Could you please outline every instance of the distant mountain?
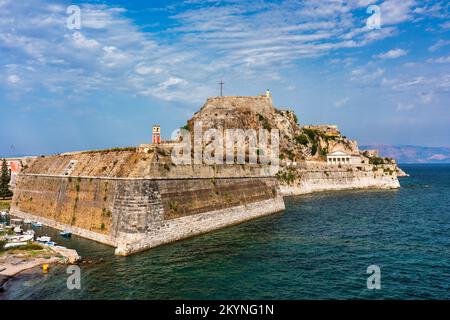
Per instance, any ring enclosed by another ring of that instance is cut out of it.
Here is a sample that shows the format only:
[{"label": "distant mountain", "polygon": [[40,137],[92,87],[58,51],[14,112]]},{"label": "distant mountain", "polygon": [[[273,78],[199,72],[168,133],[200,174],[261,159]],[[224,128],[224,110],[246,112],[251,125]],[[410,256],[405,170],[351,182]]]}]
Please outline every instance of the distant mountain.
[{"label": "distant mountain", "polygon": [[416,146],[404,145],[400,146],[380,145],[364,145],[359,148],[363,150],[374,149],[378,149],[380,152],[380,156],[393,158],[397,160],[397,163],[450,163],[450,148],[446,147],[428,147]]}]

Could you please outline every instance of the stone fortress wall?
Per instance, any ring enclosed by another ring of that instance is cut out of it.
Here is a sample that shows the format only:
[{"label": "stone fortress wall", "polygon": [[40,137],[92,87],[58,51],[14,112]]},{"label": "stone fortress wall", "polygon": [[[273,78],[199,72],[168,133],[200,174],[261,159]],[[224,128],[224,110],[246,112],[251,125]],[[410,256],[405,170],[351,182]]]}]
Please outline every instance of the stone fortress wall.
[{"label": "stone fortress wall", "polygon": [[[17,184],[11,206],[11,214],[21,217],[39,221],[58,229],[68,230],[75,234],[116,247],[116,254],[126,255],[166,243],[193,236],[284,210],[284,204],[277,180],[267,174],[263,166],[166,166],[160,163],[151,163],[151,155],[129,151],[112,151],[108,152],[86,152],[37,158],[24,173],[19,174]],[[72,164],[70,175],[66,175],[68,169]]]}]

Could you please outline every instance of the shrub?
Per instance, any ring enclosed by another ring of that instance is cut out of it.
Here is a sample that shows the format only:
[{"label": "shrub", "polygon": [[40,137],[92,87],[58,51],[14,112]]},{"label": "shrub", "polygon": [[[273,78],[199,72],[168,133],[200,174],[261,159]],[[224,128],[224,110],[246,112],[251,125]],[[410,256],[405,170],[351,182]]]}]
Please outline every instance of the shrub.
[{"label": "shrub", "polygon": [[299,144],[303,145],[307,145],[308,143],[308,137],[306,135],[302,134],[303,135],[298,135],[295,137],[295,141]]},{"label": "shrub", "polygon": [[304,128],[303,130],[307,136],[308,136],[311,141],[314,141],[318,135],[318,134],[317,130],[312,129],[308,129]]},{"label": "shrub", "polygon": [[179,207],[179,203],[176,201],[171,202],[169,204],[169,208],[172,213],[176,213],[178,211]]},{"label": "shrub", "polygon": [[315,142],[312,146],[311,150],[311,154],[312,156],[316,155],[317,151],[318,148],[316,143]]}]

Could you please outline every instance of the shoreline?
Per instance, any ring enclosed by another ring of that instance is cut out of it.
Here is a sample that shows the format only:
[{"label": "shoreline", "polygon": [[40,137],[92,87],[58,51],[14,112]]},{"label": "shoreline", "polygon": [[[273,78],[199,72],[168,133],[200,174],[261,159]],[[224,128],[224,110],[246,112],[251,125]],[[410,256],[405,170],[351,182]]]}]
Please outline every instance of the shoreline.
[{"label": "shoreline", "polygon": [[37,267],[44,264],[53,264],[60,263],[60,258],[55,256],[48,259],[40,258],[28,261],[24,263],[14,264],[10,262],[8,263],[2,263],[0,270],[5,267],[5,270],[0,271],[0,294],[4,289],[4,285],[10,280],[18,276],[22,273],[26,271]]},{"label": "shoreline", "polygon": [[[72,249],[54,247],[46,245],[42,245],[43,249],[37,251],[42,251],[37,253],[26,251],[20,252],[20,250],[14,251],[11,253],[5,252],[0,258],[0,294],[4,289],[4,285],[11,279],[18,276],[25,271],[35,268],[45,264],[51,265],[58,264],[74,264],[80,261],[81,257],[77,254],[76,250]],[[40,256],[34,256],[34,254],[38,255]]]}]

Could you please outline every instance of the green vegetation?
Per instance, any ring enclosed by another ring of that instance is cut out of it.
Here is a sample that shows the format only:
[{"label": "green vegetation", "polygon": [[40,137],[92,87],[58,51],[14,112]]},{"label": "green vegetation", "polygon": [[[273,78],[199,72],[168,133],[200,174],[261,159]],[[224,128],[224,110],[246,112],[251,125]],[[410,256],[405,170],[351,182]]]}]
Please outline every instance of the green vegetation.
[{"label": "green vegetation", "polygon": [[326,156],[328,153],[328,149],[326,148],[321,148],[319,154],[322,156]]},{"label": "green vegetation", "polygon": [[382,158],[376,157],[372,157],[370,158],[369,159],[369,163],[373,165],[380,165],[384,164],[384,159]]},{"label": "green vegetation", "polygon": [[11,179],[9,171],[7,167],[6,159],[3,159],[2,162],[1,170],[0,183],[0,198],[4,199],[12,197],[13,193],[12,192],[9,188],[10,179]]},{"label": "green vegetation", "polygon": [[167,151],[161,148],[156,148],[156,152],[160,155],[162,156],[166,156],[168,155]]},{"label": "green vegetation", "polygon": [[181,129],[188,130],[186,131],[191,131],[191,129],[189,123],[186,124],[186,125],[180,128]]},{"label": "green vegetation", "polygon": [[318,143],[314,142],[311,149],[311,154],[312,156],[316,155],[318,148],[317,144]]},{"label": "green vegetation", "polygon": [[262,114],[258,114],[258,118],[261,123],[262,121],[263,128],[267,130],[271,130],[271,127],[268,121]]},{"label": "green vegetation", "polygon": [[295,156],[293,151],[289,149],[288,149],[284,150],[284,151],[282,155],[284,156],[281,158],[280,156],[280,159],[283,159],[286,157],[290,160],[293,161]]},{"label": "green vegetation", "polygon": [[232,203],[232,197],[230,193],[229,192],[225,192],[223,196],[224,196],[224,199],[225,203],[230,204]]},{"label": "green vegetation", "polygon": [[102,216],[104,217],[108,217],[108,218],[112,216],[112,212],[108,209],[104,208],[102,210]]},{"label": "green vegetation", "polygon": [[280,170],[276,175],[276,179],[277,177],[278,181],[283,182],[289,185],[293,183],[295,180],[296,176],[295,171],[291,168],[286,168],[282,170]]},{"label": "green vegetation", "polygon": [[307,136],[304,134],[300,135],[298,135],[294,138],[297,143],[303,145],[307,145],[309,141]]},{"label": "green vegetation", "polygon": [[9,210],[10,208],[10,200],[0,200],[0,210]]},{"label": "green vegetation", "polygon": [[318,131],[313,129],[308,129],[304,128],[303,130],[307,136],[308,136],[311,141],[315,141],[319,135]]},{"label": "green vegetation", "polygon": [[173,201],[169,203],[169,208],[172,213],[176,213],[178,211],[179,207],[179,203],[177,201]]},{"label": "green vegetation", "polygon": [[296,124],[298,123],[298,119],[296,114],[293,112],[292,111],[294,119],[294,120]]}]

